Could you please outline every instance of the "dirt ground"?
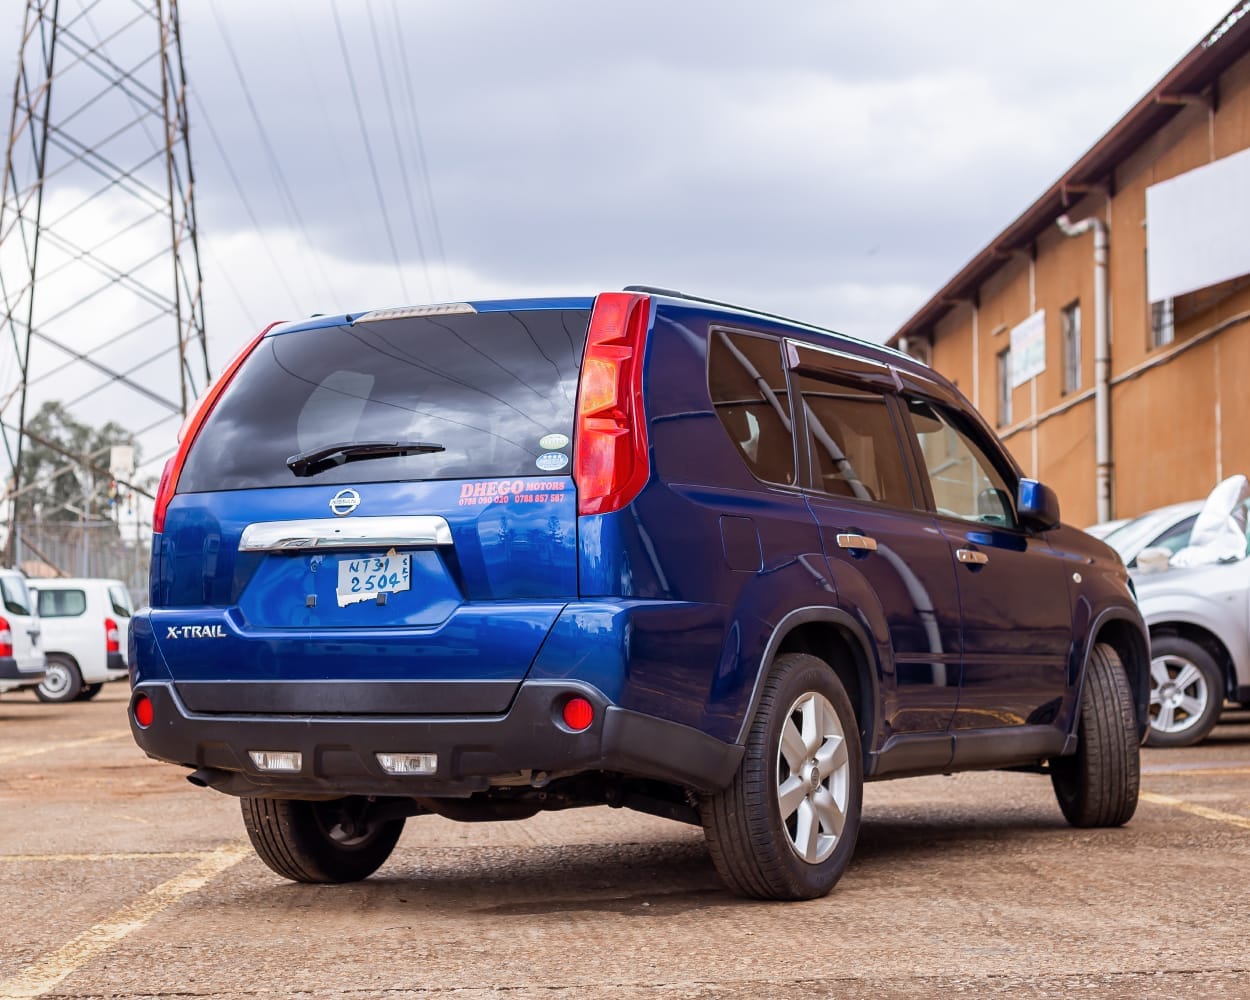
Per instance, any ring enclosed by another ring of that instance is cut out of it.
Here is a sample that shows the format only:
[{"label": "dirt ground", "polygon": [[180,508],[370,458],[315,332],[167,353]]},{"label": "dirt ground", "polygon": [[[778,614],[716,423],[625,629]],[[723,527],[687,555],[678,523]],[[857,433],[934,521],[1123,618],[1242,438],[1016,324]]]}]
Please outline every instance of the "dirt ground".
[{"label": "dirt ground", "polygon": [[285,883],[257,861],[246,841],[236,800],[188,785],[181,769],[148,761],[129,739],[124,684],[110,686],[93,702],[43,706],[27,693],[0,697],[0,997],[544,997],[864,997],[969,996],[1250,997],[1250,888],[1250,713],[1232,711],[1203,747],[1143,753],[1143,797],[1136,816],[1123,830],[1080,831],[1064,824],[1046,779],[1022,774],[986,773],[876,783],[866,788],[864,824],[855,860],[832,896],[802,905],[740,901],[721,888],[696,828],[608,808],[542,815],[520,823],[459,825],[433,816],[411,819],[391,861],[368,882],[338,888]]}]

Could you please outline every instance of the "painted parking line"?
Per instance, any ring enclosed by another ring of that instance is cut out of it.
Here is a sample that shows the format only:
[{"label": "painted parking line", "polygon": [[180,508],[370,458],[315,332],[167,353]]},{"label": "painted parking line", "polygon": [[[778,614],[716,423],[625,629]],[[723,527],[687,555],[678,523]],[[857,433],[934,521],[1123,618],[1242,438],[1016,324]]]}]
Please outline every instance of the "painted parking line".
[{"label": "painted parking line", "polygon": [[100,862],[140,860],[185,860],[206,858],[214,853],[210,851],[154,852],[67,853],[49,854],[18,854],[0,855],[0,863],[43,862],[47,863]]},{"label": "painted parking line", "polygon": [[183,873],[164,882],[106,919],[78,935],[61,947],[0,984],[0,1000],[29,1000],[44,995],[95,957],[107,951],[128,936],[142,929],[161,913],[189,894],[196,891],[250,854],[250,846],[233,842],[203,856],[199,862]]},{"label": "painted parking line", "polygon": [[1144,791],[1139,794],[1141,800],[1155,804],[1168,806],[1202,818],[1231,825],[1250,830],[1250,817],[1225,812],[1169,796]]},{"label": "painted parking line", "polygon": [[42,744],[17,750],[5,751],[0,751],[0,764],[9,762],[37,755],[122,739],[129,736],[128,732],[123,731],[104,735],[74,740]]}]

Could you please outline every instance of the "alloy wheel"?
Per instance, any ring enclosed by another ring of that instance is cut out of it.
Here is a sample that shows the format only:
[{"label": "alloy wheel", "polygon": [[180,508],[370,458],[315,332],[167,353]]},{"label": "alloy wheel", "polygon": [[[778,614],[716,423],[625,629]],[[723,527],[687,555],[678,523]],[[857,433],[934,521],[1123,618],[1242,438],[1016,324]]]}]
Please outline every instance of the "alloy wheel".
[{"label": "alloy wheel", "polygon": [[810,864],[819,864],[832,853],[844,829],[850,794],[850,773],[846,734],[831,703],[818,692],[807,692],[793,703],[782,726],[777,753],[777,799],[791,848],[799,858]]}]

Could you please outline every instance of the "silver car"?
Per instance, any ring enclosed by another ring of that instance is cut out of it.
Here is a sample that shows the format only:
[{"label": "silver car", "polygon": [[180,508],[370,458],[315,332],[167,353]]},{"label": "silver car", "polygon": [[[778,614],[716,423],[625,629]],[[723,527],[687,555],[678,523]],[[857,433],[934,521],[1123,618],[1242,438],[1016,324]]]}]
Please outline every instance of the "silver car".
[{"label": "silver car", "polygon": [[1150,713],[1151,723],[1147,744],[1152,746],[1171,747],[1192,745],[1205,738],[1218,721],[1225,700],[1250,704],[1250,559],[1192,567],[1171,567],[1158,572],[1147,572],[1137,566],[1139,554],[1148,549],[1163,549],[1172,554],[1187,546],[1202,500],[1173,505],[1144,514],[1109,534],[1104,540],[1118,550],[1130,570],[1141,610],[1150,631],[1152,650]]}]

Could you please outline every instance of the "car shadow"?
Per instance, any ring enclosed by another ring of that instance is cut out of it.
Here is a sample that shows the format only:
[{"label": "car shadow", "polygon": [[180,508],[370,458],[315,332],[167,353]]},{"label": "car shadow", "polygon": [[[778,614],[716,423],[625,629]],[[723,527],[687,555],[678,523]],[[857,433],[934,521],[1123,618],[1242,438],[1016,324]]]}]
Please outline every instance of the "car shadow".
[{"label": "car shadow", "polygon": [[[718,878],[705,844],[697,835],[678,840],[641,843],[457,847],[412,850],[409,832],[385,867],[368,880],[351,886],[354,893],[365,893],[370,910],[407,910],[414,906],[448,912],[480,914],[503,918],[564,914],[615,914],[643,918],[663,917],[716,908],[773,905],[734,896]],[[988,843],[1002,847],[1021,837],[1036,843],[1039,835],[1066,836],[1071,829],[1057,812],[1053,821],[1035,815],[948,819],[928,817],[913,820],[865,819],[847,877],[871,875],[904,859],[912,866],[927,859],[949,858],[951,850],[984,850]],[[322,886],[268,884],[255,890],[260,897],[275,893],[289,900],[324,891]]]}]

